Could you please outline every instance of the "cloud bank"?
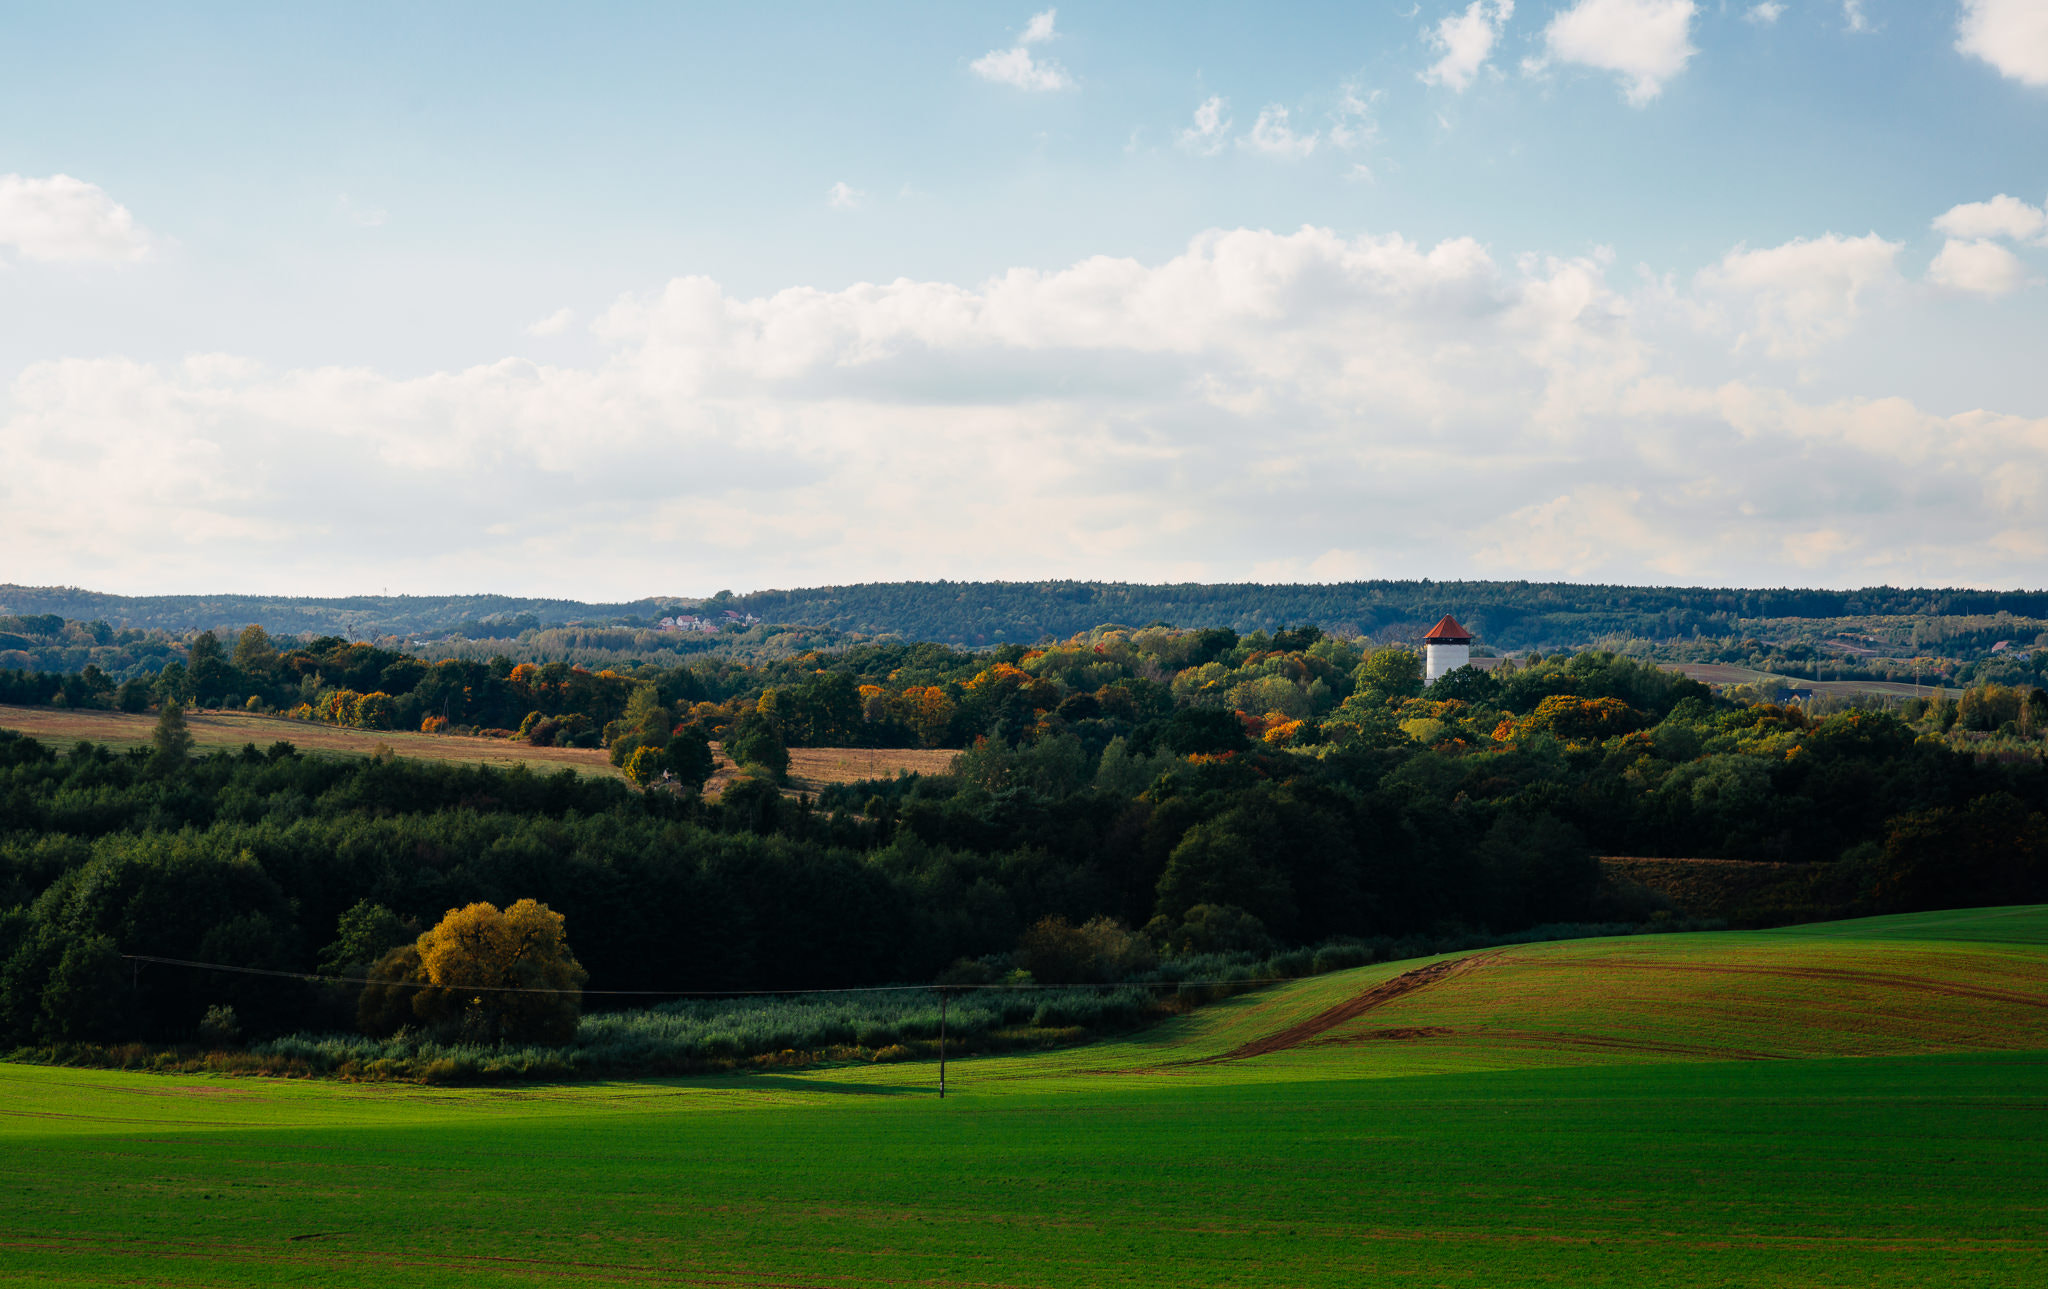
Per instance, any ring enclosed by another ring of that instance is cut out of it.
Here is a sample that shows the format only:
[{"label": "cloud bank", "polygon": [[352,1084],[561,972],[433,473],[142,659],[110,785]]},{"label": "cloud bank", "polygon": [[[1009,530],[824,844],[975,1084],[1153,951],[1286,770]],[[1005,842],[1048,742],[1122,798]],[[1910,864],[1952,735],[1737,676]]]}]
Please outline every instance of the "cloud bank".
[{"label": "cloud bank", "polygon": [[[1712,582],[2038,582],[2048,525],[2035,501],[2048,474],[2048,422],[1981,411],[1939,416],[1897,399],[1810,400],[1739,373],[1709,384],[1680,377],[1668,299],[1617,289],[1598,259],[1501,259],[1466,237],[1434,243],[1308,227],[1296,231],[1210,230],[1161,263],[1098,256],[1055,270],[1017,268],[975,285],[906,280],[740,298],[699,276],[621,299],[592,324],[610,356],[582,368],[515,359],[411,378],[358,368],[273,369],[221,354],[156,365],[109,357],[37,363],[12,381],[0,430],[0,510],[9,515],[12,577],[110,587],[299,589],[500,585],[591,596],[897,578],[1078,575],[1153,579],[1483,575]],[[1898,246],[1871,234],[1733,251],[1701,278],[1686,306],[1794,354],[1841,342],[1861,313],[1889,302]],[[1725,353],[1725,336],[1710,329],[1696,344]]]}]

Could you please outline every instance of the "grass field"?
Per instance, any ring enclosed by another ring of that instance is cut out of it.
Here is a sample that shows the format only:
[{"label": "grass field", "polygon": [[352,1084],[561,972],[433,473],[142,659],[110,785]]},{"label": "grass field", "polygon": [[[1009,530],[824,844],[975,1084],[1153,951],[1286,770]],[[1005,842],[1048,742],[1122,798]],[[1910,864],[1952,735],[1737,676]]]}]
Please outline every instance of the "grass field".
[{"label": "grass field", "polygon": [[1333,974],[1226,1001],[1145,1033],[1083,1049],[955,1063],[952,1097],[935,1099],[930,1065],[887,1065],[713,1079],[488,1090],[187,1078],[0,1065],[0,1281],[43,1285],[508,1284],[532,1281],[704,1285],[2014,1285],[2048,1283],[2048,908],[1947,913],[1787,930],[1539,944]]}]

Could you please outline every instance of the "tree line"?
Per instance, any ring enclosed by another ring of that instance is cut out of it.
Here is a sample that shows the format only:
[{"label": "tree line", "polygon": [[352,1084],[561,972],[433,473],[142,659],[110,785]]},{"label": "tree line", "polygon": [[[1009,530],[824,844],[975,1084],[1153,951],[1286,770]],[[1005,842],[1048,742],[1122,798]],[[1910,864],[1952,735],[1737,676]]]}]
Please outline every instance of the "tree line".
[{"label": "tree line", "polygon": [[[641,677],[455,670],[439,683],[475,680],[465,701],[585,711],[616,754],[669,770],[635,775],[648,784],[409,761],[306,757],[286,743],[194,758],[168,698],[155,746],[128,753],[0,736],[0,1043],[186,1039],[219,1006],[249,1035],[362,1021],[356,994],[263,977],[133,965],[123,954],[356,977],[461,908],[535,901],[562,917],[591,989],[802,988],[947,979],[1115,977],[1122,963],[1463,928],[1499,934],[1546,923],[1642,921],[1667,911],[1654,893],[1604,881],[1597,854],[1810,861],[1740,916],[1755,923],[2048,898],[2048,782],[2033,721],[2048,710],[2040,691],[1987,695],[1951,719],[2012,726],[2003,743],[1959,746],[1934,712],[1846,711],[1829,716],[1717,698],[1702,685],[1624,657],[1593,652],[1451,674],[1425,690],[1415,653],[1362,649],[1309,627],[1269,633],[1094,630],[1052,647],[965,654],[933,644]],[[947,775],[897,777],[792,798],[776,782],[778,748],[883,736],[966,746]],[[343,642],[304,654],[326,684],[383,683],[393,663]],[[688,761],[714,733],[749,771],[713,803],[690,791]],[[239,639],[220,666],[281,678],[303,664],[244,658]],[[401,695],[418,695],[441,669],[402,658],[419,672]]]},{"label": "tree line", "polygon": [[1449,604],[1488,642],[1505,649],[1576,647],[1608,638],[1740,637],[1743,620],[2011,614],[2023,618],[2048,618],[2048,592],[1880,587],[1855,589],[1644,587],[1515,581],[1375,580],[1324,584],[1144,584],[1101,582],[903,582],[718,594],[705,599],[660,597],[611,604],[482,596],[443,597],[369,596],[333,598],[233,596],[125,597],[68,589],[0,585],[0,606],[12,613],[101,620],[180,633],[253,621],[274,634],[351,638],[460,634],[493,637],[558,626],[647,627],[667,613],[733,608],[770,622],[975,646],[1062,638],[1106,621],[1228,627],[1244,633],[1302,622],[1374,636],[1429,624]]}]

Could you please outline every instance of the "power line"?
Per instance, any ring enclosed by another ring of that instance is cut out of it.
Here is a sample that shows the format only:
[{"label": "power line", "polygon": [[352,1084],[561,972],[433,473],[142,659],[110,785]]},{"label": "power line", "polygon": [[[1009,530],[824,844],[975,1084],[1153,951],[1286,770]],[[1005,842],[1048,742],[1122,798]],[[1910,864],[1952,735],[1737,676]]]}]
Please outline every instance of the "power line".
[{"label": "power line", "polygon": [[355,984],[418,989],[444,988],[454,992],[637,997],[706,998],[780,997],[847,994],[930,992],[942,995],[980,991],[1002,992],[1165,987],[1213,987],[1286,983],[1289,977],[1218,980],[1174,980],[1076,983],[1070,984],[996,982],[975,984],[917,984],[853,987],[729,990],[657,990],[567,989],[481,985],[441,985],[415,980],[382,980],[358,976],[337,976],[201,962],[141,954],[121,954],[122,959],[137,962],[325,984]]}]

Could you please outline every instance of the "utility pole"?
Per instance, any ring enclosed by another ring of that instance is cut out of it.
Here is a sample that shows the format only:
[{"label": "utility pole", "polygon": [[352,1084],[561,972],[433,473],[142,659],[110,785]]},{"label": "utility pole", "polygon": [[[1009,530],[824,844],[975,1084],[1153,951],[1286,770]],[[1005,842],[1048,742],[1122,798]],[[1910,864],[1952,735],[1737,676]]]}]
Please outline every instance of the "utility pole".
[{"label": "utility pole", "polygon": [[944,1099],[946,1091],[946,1053],[947,1019],[947,997],[945,989],[941,987],[938,991],[941,1008],[941,1023],[939,1041],[939,1098]]}]

